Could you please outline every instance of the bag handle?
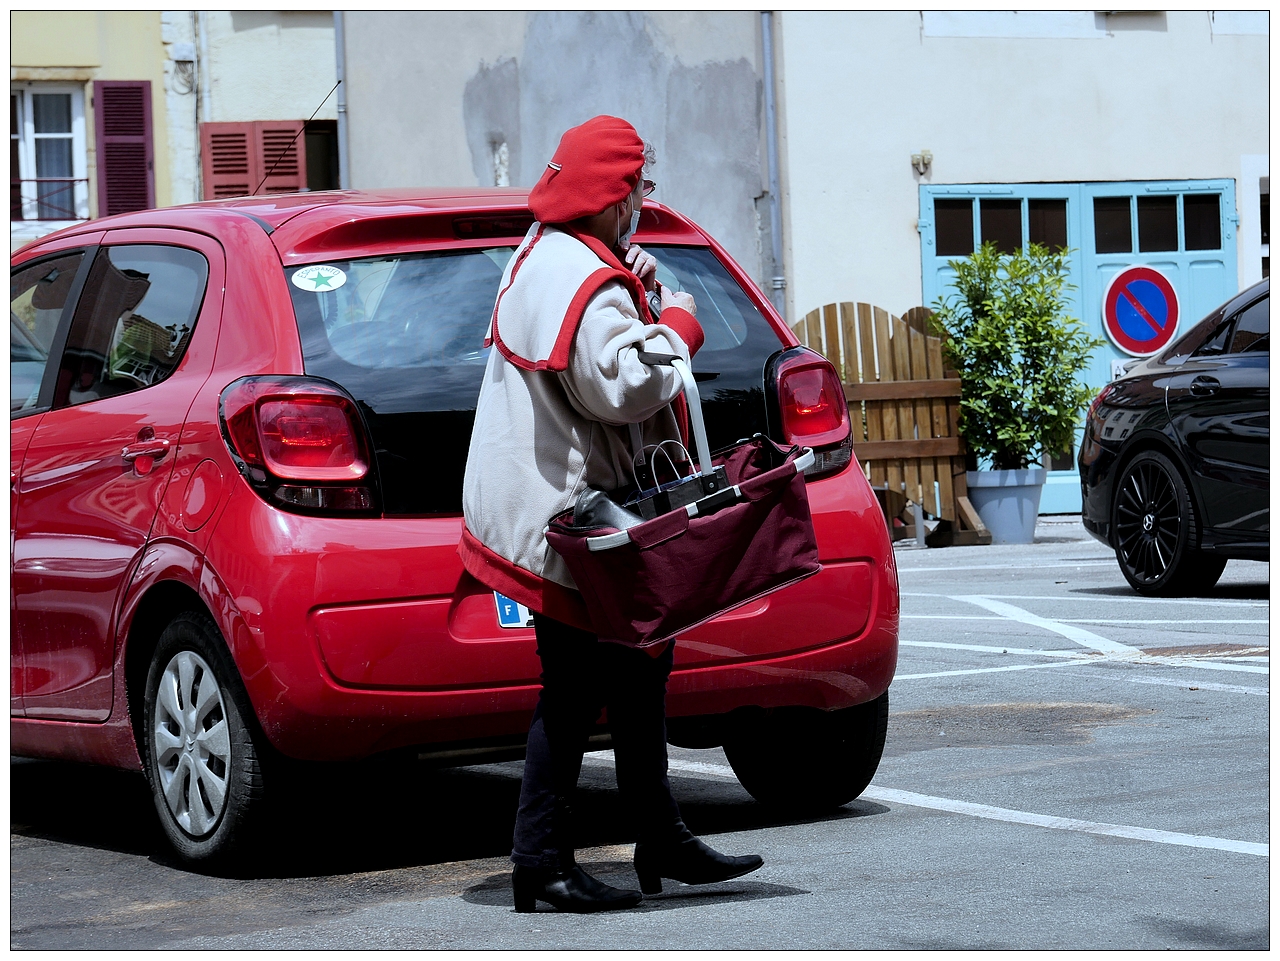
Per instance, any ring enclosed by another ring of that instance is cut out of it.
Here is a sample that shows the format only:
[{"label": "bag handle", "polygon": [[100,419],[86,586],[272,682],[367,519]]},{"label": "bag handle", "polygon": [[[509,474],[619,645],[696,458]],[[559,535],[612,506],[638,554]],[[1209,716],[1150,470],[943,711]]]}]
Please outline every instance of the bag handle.
[{"label": "bag handle", "polygon": [[681,378],[690,418],[692,431],[695,441],[701,473],[710,477],[714,470],[701,409],[701,405],[695,378],[687,363],[683,359],[676,355],[640,351],[637,356],[641,362],[649,366],[671,366]]}]

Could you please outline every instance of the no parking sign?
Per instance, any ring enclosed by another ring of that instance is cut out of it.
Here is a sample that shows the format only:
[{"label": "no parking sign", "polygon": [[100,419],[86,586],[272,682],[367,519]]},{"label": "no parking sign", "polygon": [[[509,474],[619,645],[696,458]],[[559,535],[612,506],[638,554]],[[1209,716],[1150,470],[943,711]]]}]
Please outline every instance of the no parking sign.
[{"label": "no parking sign", "polygon": [[1107,286],[1103,298],[1103,326],[1107,335],[1119,349],[1132,356],[1147,357],[1159,352],[1172,340],[1176,332],[1179,310],[1176,292],[1167,277],[1156,269],[1145,266],[1131,266],[1119,272]]}]

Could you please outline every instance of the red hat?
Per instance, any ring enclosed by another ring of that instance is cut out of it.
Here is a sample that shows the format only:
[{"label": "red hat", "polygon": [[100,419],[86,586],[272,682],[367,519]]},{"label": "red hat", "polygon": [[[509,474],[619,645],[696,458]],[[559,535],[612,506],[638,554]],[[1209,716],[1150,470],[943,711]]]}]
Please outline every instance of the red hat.
[{"label": "red hat", "polygon": [[540,222],[557,224],[600,213],[611,205],[622,201],[633,191],[640,177],[644,162],[644,144],[632,125],[619,118],[601,115],[566,131],[546,170],[529,195],[529,208]]}]

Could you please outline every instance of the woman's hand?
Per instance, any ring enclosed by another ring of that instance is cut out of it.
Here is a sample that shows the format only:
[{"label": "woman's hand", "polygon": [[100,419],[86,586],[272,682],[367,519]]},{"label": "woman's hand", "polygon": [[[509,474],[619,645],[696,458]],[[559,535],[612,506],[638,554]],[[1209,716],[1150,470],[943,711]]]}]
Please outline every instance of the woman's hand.
[{"label": "woman's hand", "polygon": [[661,291],[661,309],[665,310],[670,307],[679,307],[696,317],[696,305],[691,294],[683,291],[674,291],[663,285]]},{"label": "woman's hand", "polygon": [[646,290],[651,291],[655,289],[656,281],[657,259],[636,245],[631,245],[624,255],[625,262],[641,281]]}]

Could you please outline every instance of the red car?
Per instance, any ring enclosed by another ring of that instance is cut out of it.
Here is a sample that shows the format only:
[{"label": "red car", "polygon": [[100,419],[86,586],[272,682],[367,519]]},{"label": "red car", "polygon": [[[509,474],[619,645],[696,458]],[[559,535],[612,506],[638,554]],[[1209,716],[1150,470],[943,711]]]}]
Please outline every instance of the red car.
[{"label": "red car", "polygon": [[[458,555],[463,467],[486,353],[482,344],[503,267],[531,223],[524,190],[491,189],[290,194],[145,211],[75,225],[15,253],[11,283],[11,722],[13,754],[91,762],[146,772],[167,837],[190,860],[224,854],[251,826],[286,759],[347,760],[400,750],[444,764],[520,758],[538,691],[539,664],[527,612],[465,574]],[[823,568],[818,576],[736,609],[680,639],[668,697],[670,742],[687,747],[723,746],[744,786],[762,802],[813,809],[852,801],[868,784],[881,757],[897,649],[899,599],[893,555],[879,506],[853,455],[848,411],[835,368],[798,343],[760,291],[714,240],[672,209],[646,201],[637,241],[659,258],[661,282],[694,293],[707,341],[695,360],[713,449],[758,432],[816,448],[808,490]]]}]

